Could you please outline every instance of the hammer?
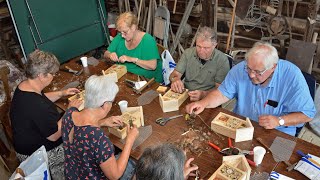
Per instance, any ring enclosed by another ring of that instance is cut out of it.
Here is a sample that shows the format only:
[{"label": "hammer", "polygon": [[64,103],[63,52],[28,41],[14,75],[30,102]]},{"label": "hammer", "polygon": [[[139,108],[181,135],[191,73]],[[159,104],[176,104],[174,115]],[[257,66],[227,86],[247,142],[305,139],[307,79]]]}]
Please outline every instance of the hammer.
[{"label": "hammer", "polygon": [[287,171],[291,172],[289,171],[292,171],[297,164],[299,162],[297,162],[293,164],[292,164],[288,161],[281,161],[283,162],[287,165],[287,169],[286,167]]}]

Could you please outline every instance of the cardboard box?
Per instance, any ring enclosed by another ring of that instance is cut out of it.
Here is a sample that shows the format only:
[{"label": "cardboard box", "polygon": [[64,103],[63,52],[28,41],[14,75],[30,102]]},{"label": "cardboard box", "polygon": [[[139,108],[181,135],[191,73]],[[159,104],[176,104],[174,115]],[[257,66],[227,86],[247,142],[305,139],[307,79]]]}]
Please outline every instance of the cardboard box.
[{"label": "cardboard box", "polygon": [[246,118],[246,120],[243,120],[233,116],[221,112],[212,120],[211,125],[211,129],[216,132],[225,136],[235,139],[235,142],[239,142],[243,141],[252,140],[253,136],[254,129],[249,118]]},{"label": "cardboard box", "polygon": [[170,88],[170,90],[162,96],[163,95],[159,94],[159,99],[160,105],[163,111],[164,112],[168,112],[175,111],[179,110],[180,105],[189,97],[188,94],[188,90],[187,90],[180,94],[180,93],[173,92]]},{"label": "cardboard box", "polygon": [[127,69],[126,66],[117,64],[112,65],[109,69],[108,67],[108,69],[103,71],[102,69],[103,76],[104,75],[109,76],[111,78],[116,82],[118,82],[118,81],[121,77],[127,73]]},{"label": "cardboard box", "polygon": [[78,109],[80,111],[84,109],[84,102],[85,90],[84,90],[79,93],[72,96],[67,99],[70,101],[71,101],[75,99],[77,99],[81,101],[82,101],[82,103]]},{"label": "cardboard box", "polygon": [[125,125],[121,129],[117,127],[115,128],[108,128],[110,133],[122,139],[124,139],[127,135],[127,128],[130,127],[130,122],[128,121],[132,120],[132,123],[138,127],[144,126],[144,118],[142,105],[137,107],[128,107],[126,111],[121,115],[123,119]]}]

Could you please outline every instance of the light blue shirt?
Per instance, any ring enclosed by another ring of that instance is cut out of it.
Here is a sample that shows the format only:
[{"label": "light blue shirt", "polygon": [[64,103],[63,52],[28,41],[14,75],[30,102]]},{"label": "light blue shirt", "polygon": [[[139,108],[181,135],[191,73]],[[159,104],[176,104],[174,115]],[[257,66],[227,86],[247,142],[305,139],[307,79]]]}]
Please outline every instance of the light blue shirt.
[{"label": "light blue shirt", "polygon": [[[248,117],[252,120],[258,121],[259,116],[264,115],[282,116],[294,112],[301,112],[312,119],[315,116],[316,110],[305,79],[299,68],[288,61],[282,60],[280,59],[277,65],[271,80],[267,86],[256,85],[252,83],[245,69],[246,61],[241,62],[232,68],[223,82],[218,89],[225,96],[230,99],[235,98],[237,99],[237,103],[235,107],[234,112],[243,116]],[[300,127],[304,124],[299,124],[294,126],[279,126],[275,128],[287,134],[294,136],[296,132],[296,127]],[[272,100],[278,102],[278,107],[273,107],[265,103],[268,100]]]}]

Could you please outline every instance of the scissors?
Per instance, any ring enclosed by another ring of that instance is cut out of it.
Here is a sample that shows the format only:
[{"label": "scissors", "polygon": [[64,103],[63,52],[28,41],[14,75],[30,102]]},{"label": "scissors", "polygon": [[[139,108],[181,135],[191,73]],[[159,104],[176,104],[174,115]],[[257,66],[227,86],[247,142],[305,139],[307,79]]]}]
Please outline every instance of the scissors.
[{"label": "scissors", "polygon": [[176,118],[181,117],[184,115],[178,115],[170,117],[166,118],[162,118],[164,117],[156,119],[156,121],[155,122],[160,125],[163,126],[169,121]]}]

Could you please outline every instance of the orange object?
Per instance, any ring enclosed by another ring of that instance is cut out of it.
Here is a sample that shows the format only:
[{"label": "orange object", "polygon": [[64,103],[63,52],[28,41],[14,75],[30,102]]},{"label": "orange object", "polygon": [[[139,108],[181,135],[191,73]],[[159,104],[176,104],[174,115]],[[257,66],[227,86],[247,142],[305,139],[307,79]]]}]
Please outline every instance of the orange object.
[{"label": "orange object", "polygon": [[233,147],[231,138],[229,136],[228,141],[228,143],[229,147]]},{"label": "orange object", "polygon": [[209,146],[210,146],[220,152],[221,150],[218,146],[210,142],[208,142]]}]

